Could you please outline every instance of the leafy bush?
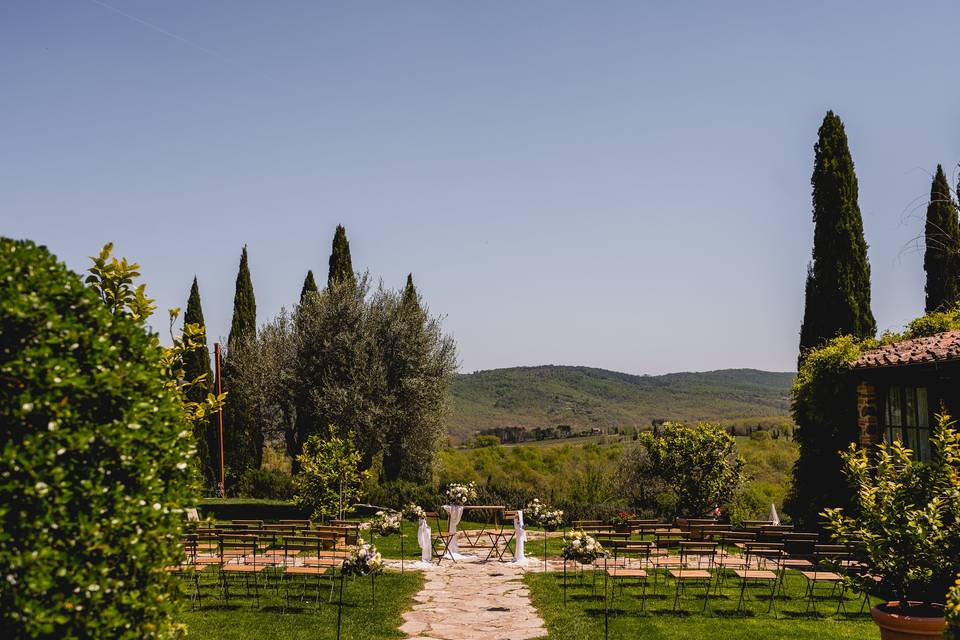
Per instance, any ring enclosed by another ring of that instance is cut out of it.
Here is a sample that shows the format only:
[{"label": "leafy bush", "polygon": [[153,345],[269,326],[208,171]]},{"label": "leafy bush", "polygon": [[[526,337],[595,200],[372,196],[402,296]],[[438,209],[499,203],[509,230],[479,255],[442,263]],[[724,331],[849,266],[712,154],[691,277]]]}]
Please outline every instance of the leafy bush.
[{"label": "leafy bush", "polygon": [[369,477],[369,473],[360,469],[362,454],[354,447],[352,435],[346,438],[335,436],[332,430],[325,438],[314,434],[304,443],[303,452],[297,459],[301,469],[295,479],[296,501],[298,506],[309,511],[312,519],[325,521],[330,518],[343,518],[345,514],[361,496],[364,480]]},{"label": "leafy bush", "polygon": [[[842,508],[828,508],[824,514],[835,537],[842,541],[857,540],[863,543],[856,547],[861,560],[871,567],[871,574],[858,581],[861,588],[900,602],[901,610],[907,609],[910,600],[928,603],[942,602],[960,567],[960,434],[947,416],[938,416],[938,424],[929,437],[933,454],[931,462],[927,463],[914,459],[913,452],[898,441],[878,445],[875,453],[853,446],[843,455],[845,475],[856,488],[854,515],[847,515]],[[878,585],[872,581],[873,575],[882,579]]]},{"label": "leafy bush", "polygon": [[660,434],[642,433],[637,446],[625,459],[624,475],[636,487],[656,487],[658,496],[672,496],[675,505],[672,510],[660,514],[667,516],[703,516],[718,506],[725,506],[732,500],[743,482],[742,469],[745,461],[736,454],[736,440],[719,425],[705,424],[689,427],[682,424],[665,423],[660,429]]},{"label": "leafy bush", "polygon": [[960,575],[958,575],[954,584],[948,593],[945,611],[946,615],[947,629],[944,637],[950,640],[956,640],[960,639]]},{"label": "leafy bush", "polygon": [[0,240],[0,569],[0,617],[5,637],[160,638],[173,634],[174,581],[161,570],[182,557],[178,542],[182,518],[181,507],[195,501],[191,459],[194,445],[182,398],[167,376],[170,362],[155,335],[146,333],[143,322],[150,309],[141,292],[120,286],[110,290],[109,306],[45,249],[27,241]]},{"label": "leafy bush", "polygon": [[293,477],[288,473],[274,469],[260,468],[262,469],[250,469],[246,471],[239,482],[238,493],[244,497],[260,499],[289,500],[293,498],[295,493]]}]

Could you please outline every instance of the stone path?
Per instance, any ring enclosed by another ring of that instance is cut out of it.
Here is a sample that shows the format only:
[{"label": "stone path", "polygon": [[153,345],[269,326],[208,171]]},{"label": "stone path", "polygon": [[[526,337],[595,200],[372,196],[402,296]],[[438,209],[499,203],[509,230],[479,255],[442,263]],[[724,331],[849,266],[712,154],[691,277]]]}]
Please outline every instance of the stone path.
[{"label": "stone path", "polygon": [[533,560],[525,567],[499,562],[481,562],[477,560],[465,560],[456,563],[445,561],[439,566],[424,571],[425,583],[423,590],[415,596],[416,605],[402,617],[406,620],[399,630],[413,637],[409,640],[523,640],[545,637],[547,632],[543,621],[529,599],[529,591],[522,581],[524,570],[542,571],[542,558],[540,562]]}]

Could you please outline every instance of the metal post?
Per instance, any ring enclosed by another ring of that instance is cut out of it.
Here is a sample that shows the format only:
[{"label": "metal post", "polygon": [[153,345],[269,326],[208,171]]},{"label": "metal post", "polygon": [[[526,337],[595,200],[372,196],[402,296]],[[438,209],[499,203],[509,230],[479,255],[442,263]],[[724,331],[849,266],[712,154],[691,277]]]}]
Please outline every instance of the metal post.
[{"label": "metal post", "polygon": [[[222,406],[218,410],[219,441],[220,461],[220,497],[224,499],[225,495],[224,448],[223,435]],[[215,345],[215,357],[216,385],[218,398],[222,394],[221,379],[221,346],[218,341]]]},{"label": "metal post", "polygon": [[343,595],[344,575],[342,570],[340,576],[339,597],[338,606],[337,627],[336,636],[337,640],[340,640],[341,634],[342,607],[343,605]]},{"label": "metal post", "polygon": [[404,569],[404,548],[403,541],[404,537],[403,532],[403,522],[401,519],[400,532],[399,530],[400,542],[401,564],[401,572],[403,575]]}]

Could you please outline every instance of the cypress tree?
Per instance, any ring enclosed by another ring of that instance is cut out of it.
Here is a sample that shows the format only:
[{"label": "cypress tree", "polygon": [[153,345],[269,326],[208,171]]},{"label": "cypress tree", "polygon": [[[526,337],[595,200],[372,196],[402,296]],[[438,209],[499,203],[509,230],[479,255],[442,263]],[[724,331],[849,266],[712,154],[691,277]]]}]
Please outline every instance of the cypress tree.
[{"label": "cypress tree", "polygon": [[403,308],[410,308],[415,305],[417,309],[419,309],[418,296],[417,291],[414,285],[411,272],[408,276],[403,294],[402,302]]},{"label": "cypress tree", "polygon": [[231,328],[228,338],[228,346],[233,346],[255,337],[256,333],[256,305],[251,277],[249,272],[247,246],[243,246],[238,273],[236,280],[234,304]]},{"label": "cypress tree", "polygon": [[870,270],[858,198],[858,183],[843,124],[839,117],[828,111],[819,130],[819,139],[815,146],[815,163],[812,179],[813,219],[815,226],[812,259],[808,270],[805,311],[800,334],[800,362],[807,350],[818,346],[840,334],[850,334],[861,338],[873,336],[877,329],[870,305]]},{"label": "cypress tree", "polygon": [[308,270],[307,276],[304,281],[300,295],[300,301],[302,304],[308,293],[314,293],[318,292],[318,289],[312,270]]},{"label": "cypress tree", "polygon": [[349,243],[346,237],[345,229],[342,225],[338,225],[335,232],[332,245],[332,251],[329,261],[328,287],[337,282],[352,283],[355,287],[356,281],[356,277],[353,270],[350,252]]},{"label": "cypress tree", "polygon": [[[185,380],[195,380],[201,376],[205,376],[202,382],[188,389],[186,395],[191,402],[202,402],[213,389],[213,379],[210,361],[210,354],[206,339],[205,324],[201,303],[197,279],[194,277],[184,315],[184,324],[194,324],[204,327],[202,348],[188,352],[184,357]],[[195,423],[194,434],[197,445],[197,452],[201,475],[207,486],[213,486],[216,481],[215,465],[220,461],[214,460],[215,442],[210,420]]]},{"label": "cypress tree", "polygon": [[256,306],[252,282],[249,270],[247,247],[243,246],[236,283],[232,323],[227,345],[227,355],[223,363],[222,375],[223,389],[228,395],[223,412],[224,448],[224,460],[228,478],[228,490],[233,492],[246,470],[259,469],[262,461],[263,435],[258,430],[256,421],[252,419],[253,407],[246,406],[240,394],[229,395],[240,373],[238,369],[241,360],[238,356],[256,337]]},{"label": "cypress tree", "polygon": [[926,273],[926,300],[925,311],[929,313],[951,307],[960,299],[960,287],[957,270],[960,265],[960,232],[957,209],[952,197],[950,188],[942,166],[938,165],[932,184],[926,215],[924,268]]},{"label": "cypress tree", "polygon": [[[857,202],[858,186],[843,124],[833,112],[827,112],[819,131],[819,139],[815,147],[815,165],[812,178],[814,245],[806,283],[806,303],[801,333],[799,366],[803,366],[808,351],[841,334],[850,334],[858,338],[872,337],[877,327],[870,308],[870,273],[860,211]],[[800,452],[792,473],[793,480],[784,507],[799,527],[816,528],[820,526],[819,514],[825,507],[848,506],[850,492],[842,474],[842,462],[838,453],[857,439],[856,398],[852,380],[847,375],[837,385],[819,390],[816,400],[794,397],[792,409]]]}]

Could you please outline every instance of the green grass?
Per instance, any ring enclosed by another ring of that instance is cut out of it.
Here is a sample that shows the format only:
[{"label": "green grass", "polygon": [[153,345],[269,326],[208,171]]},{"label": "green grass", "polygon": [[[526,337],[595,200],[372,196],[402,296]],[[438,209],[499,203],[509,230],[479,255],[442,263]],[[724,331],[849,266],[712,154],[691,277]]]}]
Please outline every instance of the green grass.
[{"label": "green grass", "polygon": [[[645,613],[640,608],[641,587],[635,583],[625,582],[623,596],[618,591],[612,605],[609,626],[609,638],[680,639],[717,638],[737,640],[777,638],[806,639],[876,639],[879,633],[868,613],[858,614],[861,601],[857,594],[849,594],[845,604],[850,615],[833,616],[837,597],[827,598],[830,589],[822,587],[822,598],[818,600],[819,616],[805,614],[806,602],[803,597],[806,582],[798,573],[788,572],[785,588],[786,597],[777,598],[778,615],[767,614],[769,587],[748,587],[744,613],[736,613],[739,583],[735,578],[728,578],[718,598],[711,596],[709,611],[701,614],[703,587],[688,586],[686,594],[681,597],[680,613],[673,613],[674,582],[660,575],[656,596],[648,594]],[[603,639],[604,633],[603,573],[597,571],[595,592],[591,593],[592,575],[587,571],[581,580],[575,576],[571,565],[568,577],[567,599],[564,605],[562,573],[526,574],[525,582],[529,585],[533,602],[546,622],[550,639],[563,640]]]},{"label": "green grass", "polygon": [[[337,594],[334,590],[333,603],[328,602],[329,588],[325,584],[321,590],[321,603],[319,611],[315,610],[312,598],[315,591],[310,592],[311,600],[296,610],[281,611],[285,601],[283,587],[277,595],[272,587],[261,592],[260,608],[256,608],[252,598],[242,598],[237,601],[231,595],[231,606],[227,607],[219,601],[214,569],[203,571],[204,607],[186,611],[177,619],[188,626],[188,637],[192,640],[245,640],[249,639],[304,640],[323,640],[336,638]],[[369,578],[345,579],[344,601],[341,637],[345,640],[360,640],[398,638],[406,637],[396,629],[402,624],[401,614],[412,606],[412,596],[422,587],[423,577],[420,572],[401,573],[389,571],[376,579],[376,606],[371,608],[371,582]]]}]

